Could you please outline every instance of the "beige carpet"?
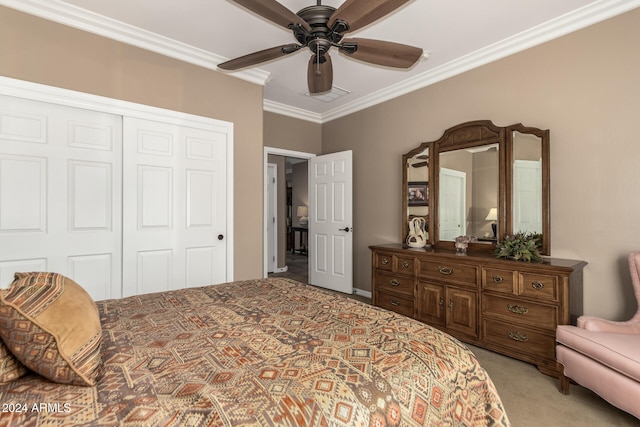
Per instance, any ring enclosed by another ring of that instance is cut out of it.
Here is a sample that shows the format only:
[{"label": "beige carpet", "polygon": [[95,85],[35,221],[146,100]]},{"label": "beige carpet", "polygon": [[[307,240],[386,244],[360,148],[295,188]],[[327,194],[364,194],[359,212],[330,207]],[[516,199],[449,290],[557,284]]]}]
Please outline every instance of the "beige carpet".
[{"label": "beige carpet", "polygon": [[558,381],[554,378],[541,374],[535,366],[473,346],[469,346],[492,379],[498,390],[513,427],[563,427],[640,426],[640,420],[614,407],[592,392],[572,383],[568,397],[558,392]]}]

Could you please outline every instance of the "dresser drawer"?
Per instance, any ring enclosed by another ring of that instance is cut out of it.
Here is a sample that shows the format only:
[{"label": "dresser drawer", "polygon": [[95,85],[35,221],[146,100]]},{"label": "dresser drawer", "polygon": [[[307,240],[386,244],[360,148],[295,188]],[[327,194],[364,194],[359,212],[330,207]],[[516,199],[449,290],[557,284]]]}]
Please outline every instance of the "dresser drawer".
[{"label": "dresser drawer", "polygon": [[409,277],[405,277],[391,273],[380,272],[376,272],[375,277],[375,289],[383,291],[389,291],[395,293],[401,293],[413,296],[414,290],[414,279]]},{"label": "dresser drawer", "polygon": [[379,270],[389,271],[393,271],[393,255],[390,254],[377,252],[375,255],[375,268]]},{"label": "dresser drawer", "polygon": [[378,306],[397,313],[402,314],[409,317],[413,317],[414,307],[414,300],[411,298],[403,297],[395,295],[388,294],[384,292],[376,291],[376,301]]},{"label": "dresser drawer", "polygon": [[506,322],[503,322],[491,319],[483,319],[482,324],[482,337],[483,341],[493,343],[525,354],[532,357],[542,357],[551,360],[555,360],[555,336],[552,334],[547,334],[528,328]]},{"label": "dresser drawer", "polygon": [[521,295],[532,297],[538,299],[543,299],[551,301],[558,301],[558,284],[557,277],[552,275],[547,275],[536,273],[527,273],[521,272],[519,276],[521,291]]},{"label": "dresser drawer", "polygon": [[415,273],[415,259],[411,257],[405,257],[397,256],[395,261],[396,261],[395,269],[394,271],[401,274],[414,275]]},{"label": "dresser drawer", "polygon": [[446,260],[440,261],[420,260],[419,274],[421,276],[450,283],[454,283],[459,285],[477,287],[477,277],[478,267],[474,265],[461,264],[449,262]]},{"label": "dresser drawer", "polygon": [[497,317],[511,323],[515,322],[540,328],[544,328],[550,331],[555,331],[558,322],[557,311],[557,307],[538,304],[492,295],[482,294],[482,315]]},{"label": "dresser drawer", "polygon": [[517,272],[511,270],[507,270],[492,268],[482,268],[482,288],[487,290],[504,293],[512,294],[516,293]]}]

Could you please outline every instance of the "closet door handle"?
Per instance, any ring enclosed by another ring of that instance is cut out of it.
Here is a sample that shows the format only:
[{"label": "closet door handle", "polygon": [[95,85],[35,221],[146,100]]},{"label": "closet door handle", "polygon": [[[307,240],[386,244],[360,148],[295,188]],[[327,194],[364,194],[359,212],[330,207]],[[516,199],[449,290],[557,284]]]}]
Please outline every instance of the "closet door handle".
[{"label": "closet door handle", "polygon": [[217,237],[220,241],[224,239],[224,235],[223,234],[219,234]]}]

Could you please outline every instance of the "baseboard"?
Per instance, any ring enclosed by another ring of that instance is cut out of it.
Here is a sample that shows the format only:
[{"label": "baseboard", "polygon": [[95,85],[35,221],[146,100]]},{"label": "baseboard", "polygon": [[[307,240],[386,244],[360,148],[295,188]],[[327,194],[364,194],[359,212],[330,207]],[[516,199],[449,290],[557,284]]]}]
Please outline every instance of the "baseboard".
[{"label": "baseboard", "polygon": [[367,291],[356,288],[353,288],[353,293],[366,298],[371,299],[372,294],[371,293],[370,291]]}]

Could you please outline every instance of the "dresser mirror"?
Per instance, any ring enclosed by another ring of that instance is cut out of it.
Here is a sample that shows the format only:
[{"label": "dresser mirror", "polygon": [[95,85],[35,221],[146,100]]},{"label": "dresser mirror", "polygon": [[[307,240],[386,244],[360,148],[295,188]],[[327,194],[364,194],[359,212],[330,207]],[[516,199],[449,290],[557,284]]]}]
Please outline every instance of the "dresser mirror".
[{"label": "dresser mirror", "polygon": [[535,128],[530,128],[519,124],[508,127],[507,140],[510,148],[506,198],[507,214],[507,229],[515,231],[521,231],[542,234],[542,253],[549,255],[550,251],[549,240],[550,231],[549,188],[549,131]]},{"label": "dresser mirror", "polygon": [[497,209],[499,201],[499,144],[492,144],[441,152],[439,156],[439,174],[438,178],[439,186],[438,199],[439,237],[441,241],[454,241],[456,237],[463,235],[477,236],[479,242],[487,244],[497,239],[491,226],[497,218]]},{"label": "dresser mirror", "polygon": [[[428,146],[421,146],[405,155],[403,162],[405,166],[404,181],[405,201],[403,205],[404,210],[403,215],[405,219],[405,226],[413,218],[419,217],[424,219],[426,231],[428,237],[429,197],[429,150]],[[403,238],[405,242],[408,231],[408,225]]]},{"label": "dresser mirror", "polygon": [[483,120],[464,123],[446,130],[440,139],[422,144],[403,156],[403,190],[405,194],[403,206],[403,242],[407,239],[412,218],[419,217],[425,218],[428,243],[436,247],[454,247],[455,238],[463,235],[476,237],[470,248],[493,250],[496,244],[508,234],[518,231],[528,231],[542,234],[541,254],[549,255],[549,131],[526,127],[520,124],[504,127],[495,126],[491,121]]}]

